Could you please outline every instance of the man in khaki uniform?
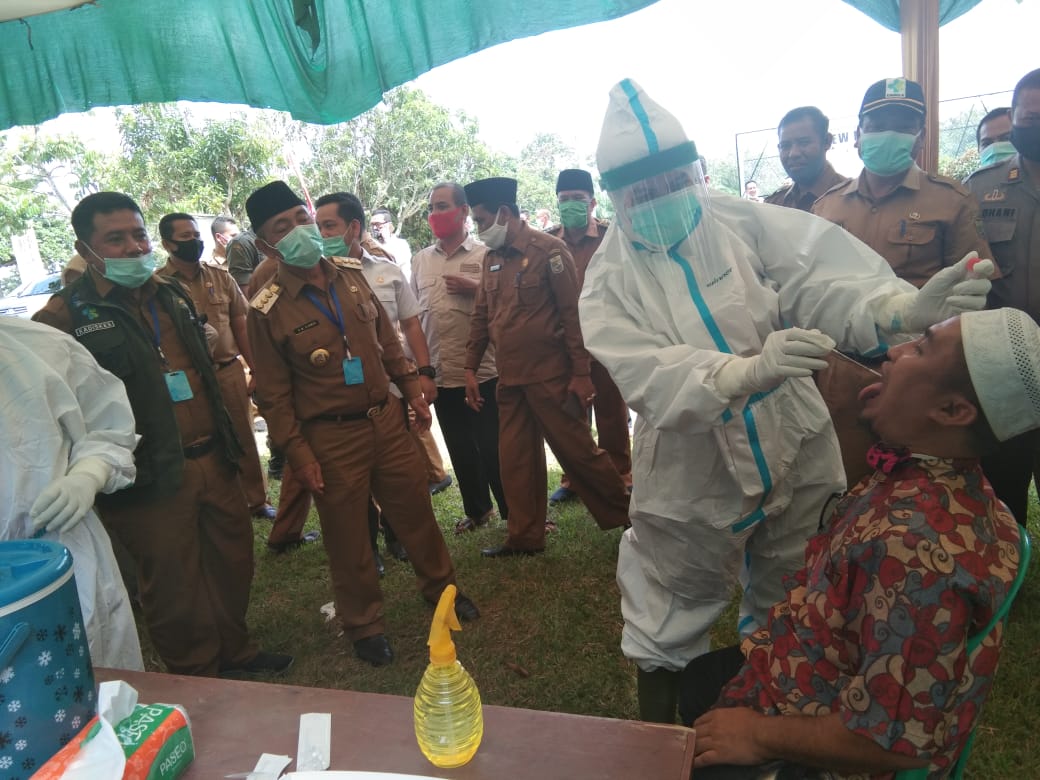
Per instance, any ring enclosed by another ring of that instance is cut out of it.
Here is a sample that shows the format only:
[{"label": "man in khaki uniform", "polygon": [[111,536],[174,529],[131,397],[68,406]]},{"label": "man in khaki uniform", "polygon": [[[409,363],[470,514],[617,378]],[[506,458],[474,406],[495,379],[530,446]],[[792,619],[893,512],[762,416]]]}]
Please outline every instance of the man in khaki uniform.
[{"label": "man in khaki uniform", "polygon": [[489,178],[468,184],[464,189],[481,239],[490,250],[484,258],[483,274],[473,313],[465,363],[467,403],[479,411],[483,402],[476,373],[489,342],[495,346],[499,378],[497,396],[500,418],[499,451],[503,486],[510,510],[506,543],[481,551],[487,557],[535,554],[544,550],[547,482],[543,438],[548,442],[598,525],[604,530],[628,525],[629,497],[624,483],[606,452],[596,447],[587,423],[587,410],[596,396],[589,374],[590,357],[584,347],[578,320],[578,291],[573,261],[564,243],[521,222],[516,204],[517,181],[507,178]]},{"label": "man in khaki uniform", "polygon": [[[955,180],[923,171],[914,161],[921,149],[926,116],[923,91],[919,84],[907,79],[883,79],[866,90],[860,111],[855,144],[865,165],[861,173],[846,184],[832,188],[815,202],[811,212],[840,225],[884,257],[898,276],[919,287],[944,267],[952,266],[973,250],[982,258],[990,257],[977,205],[965,187]],[[847,361],[833,361],[817,377],[817,384],[832,415],[842,451],[849,486],[872,472],[864,457],[874,440],[859,423],[858,392],[877,377]],[[881,356],[854,356],[868,362]]]},{"label": "man in khaki uniform", "polygon": [[[406,430],[400,406],[389,397],[389,381],[396,383],[416,415],[418,425],[428,427],[432,417],[420,390],[417,374],[405,357],[397,334],[365,279],[359,259],[341,258],[337,265],[324,258],[325,246],[312,214],[285,182],[275,181],[252,193],[245,204],[261,250],[278,260],[278,272],[251,300],[248,327],[257,373],[257,399],[275,443],[283,449],[296,477],[315,497],[329,560],[337,613],[359,658],[379,667],[393,661],[393,652],[385,636],[382,596],[368,535],[367,508],[370,492],[395,521],[395,529],[404,544],[426,600],[434,604],[445,587],[455,581],[455,571],[432,510],[419,452]],[[473,620],[480,615],[474,603],[459,593],[454,609],[461,620]]]},{"label": "man in khaki uniform", "polygon": [[154,273],[155,260],[139,206],[122,193],[102,192],[85,197],[71,213],[77,251],[89,265],[86,273],[54,296],[34,318],[73,335],[103,366],[124,381],[141,439],[134,453],[137,476],[134,485],[96,499],[106,529],[121,541],[136,562],[144,617],[153,643],[170,673],[203,675],[286,671],[293,656],[258,651],[247,630],[246,614],[253,571],[253,541],[251,524],[237,476],[237,462],[241,455],[191,299],[178,283]]},{"label": "man in khaki uniform", "polygon": [[212,350],[212,356],[225,405],[231,417],[236,435],[245,452],[239,462],[241,483],[247,503],[253,517],[273,520],[276,513],[268,501],[267,490],[255,440],[248,400],[255,384],[251,378],[248,383],[239,354],[252,369],[252,359],[246,332],[246,302],[238,286],[225,270],[200,262],[203,246],[198,225],[191,215],[184,213],[172,213],[164,216],[159,223],[159,231],[163,246],[169,254],[167,264],[159,270],[159,274],[176,279],[190,294],[198,312],[214,330],[216,335]]},{"label": "man in khaki uniform", "polygon": [[[994,282],[989,302],[992,308],[1013,307],[1024,311],[1040,322],[1040,70],[1034,70],[1020,80],[1013,94],[1009,135],[1017,153],[1010,158],[980,169],[966,179],[965,184],[978,201],[987,236],[1002,277]],[[1020,524],[1026,525],[1029,480],[1040,471],[1040,436],[1031,432],[1005,442],[997,453],[983,459],[983,468],[996,493],[1008,506]]]},{"label": "man in khaki uniform", "polygon": [[780,121],[778,128],[778,146],[780,162],[793,183],[779,189],[765,199],[766,203],[810,212],[814,202],[831,188],[849,182],[848,178],[836,172],[825,157],[833,142],[833,137],[829,130],[829,120],[816,106],[805,106],[790,110]]},{"label": "man in khaki uniform", "polygon": [[492,494],[497,503],[500,516],[507,521],[509,514],[499,470],[499,415],[495,397],[498,381],[493,347],[486,350],[476,371],[476,377],[483,404],[479,413],[466,404],[466,382],[464,366],[472,312],[487,248],[473,240],[465,227],[470,210],[463,187],[451,181],[434,186],[429,199],[429,223],[437,241],[413,255],[410,284],[419,302],[421,326],[427,340],[438,392],[435,404],[440,426],[459,485],[465,517],[456,522],[456,534],[487,525],[493,511]]},{"label": "man in khaki uniform", "polygon": [[[608,228],[608,224],[593,217],[596,204],[591,174],[581,169],[566,169],[558,175],[556,189],[562,224],[550,230],[550,234],[564,241],[574,261],[577,289],[581,290],[587,269]],[[595,390],[593,406],[599,447],[608,453],[616,469],[629,488],[632,481],[631,443],[628,424],[629,418],[627,406],[618,389],[602,364],[592,358],[590,362],[590,376]],[[569,476],[563,473],[559,489],[550,496],[551,505],[568,500],[576,494],[571,488]]]}]

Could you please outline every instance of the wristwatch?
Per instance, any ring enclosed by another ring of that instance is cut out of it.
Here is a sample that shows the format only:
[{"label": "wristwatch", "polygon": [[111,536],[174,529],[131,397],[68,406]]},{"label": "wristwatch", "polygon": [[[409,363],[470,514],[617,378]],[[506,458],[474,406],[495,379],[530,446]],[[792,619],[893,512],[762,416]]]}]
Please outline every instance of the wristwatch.
[{"label": "wristwatch", "polygon": [[427,377],[431,379],[436,379],[436,371],[434,367],[429,365],[425,365],[427,366],[422,366],[417,369],[417,373],[421,376]]}]

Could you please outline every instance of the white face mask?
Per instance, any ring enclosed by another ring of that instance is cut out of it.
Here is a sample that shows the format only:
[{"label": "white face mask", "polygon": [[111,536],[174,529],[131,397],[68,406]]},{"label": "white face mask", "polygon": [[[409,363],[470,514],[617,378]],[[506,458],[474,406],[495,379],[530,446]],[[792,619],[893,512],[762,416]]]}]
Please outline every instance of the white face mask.
[{"label": "white face mask", "polygon": [[496,221],[492,226],[479,233],[480,239],[489,249],[496,250],[504,246],[506,242],[506,236],[508,228],[507,224],[499,224],[496,217]]}]

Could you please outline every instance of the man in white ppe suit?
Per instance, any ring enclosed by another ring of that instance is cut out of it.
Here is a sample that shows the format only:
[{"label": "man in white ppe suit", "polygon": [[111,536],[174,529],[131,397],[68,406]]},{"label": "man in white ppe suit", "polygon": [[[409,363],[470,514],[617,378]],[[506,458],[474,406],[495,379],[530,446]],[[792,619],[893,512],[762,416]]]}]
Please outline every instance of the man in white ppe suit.
[{"label": "man in white ppe suit", "polygon": [[90,353],[73,339],[48,326],[7,316],[0,319],[0,490],[5,506],[0,512],[0,540],[40,537],[63,543],[72,552],[75,577],[93,665],[143,671],[141,651],[129,599],[119,573],[109,537],[92,508],[97,492],[112,492],[133,483],[136,473],[133,452],[137,442],[133,414],[122,382],[99,366]]},{"label": "man in white ppe suit", "polygon": [[710,650],[709,630],[730,601],[738,577],[744,588],[738,628],[745,635],[760,627],[771,605],[783,596],[782,577],[798,568],[806,539],[816,530],[826,501],[845,487],[840,453],[828,412],[810,377],[834,346],[868,356],[960,311],[984,308],[991,260],[967,270],[974,255],[937,274],[920,291],[895,277],[885,260],[839,227],[804,213],[707,192],[695,147],[676,120],[628,79],[613,88],[597,152],[597,164],[617,215],[590,265],[580,299],[581,328],[587,348],[607,369],[638,418],[634,430],[631,528],[621,540],[617,574],[625,623],[621,649],[639,668],[640,713],[644,720],[674,722],[678,675],[690,660]]}]

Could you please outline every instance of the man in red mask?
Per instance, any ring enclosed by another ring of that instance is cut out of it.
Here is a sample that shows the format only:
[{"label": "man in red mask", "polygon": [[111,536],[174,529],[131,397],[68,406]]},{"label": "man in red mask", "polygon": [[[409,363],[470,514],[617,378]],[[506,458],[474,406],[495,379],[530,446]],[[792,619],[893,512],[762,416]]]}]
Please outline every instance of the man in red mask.
[{"label": "man in red mask", "polygon": [[413,255],[410,283],[420,303],[420,322],[429,346],[430,362],[435,371],[437,398],[434,405],[463,500],[465,516],[456,523],[456,533],[462,533],[487,524],[492,514],[492,493],[502,519],[509,518],[499,472],[498,443],[499,420],[496,400],[497,372],[492,347],[485,354],[476,373],[483,405],[479,414],[466,404],[464,364],[472,310],[487,248],[472,239],[467,228],[470,210],[463,187],[451,181],[434,186],[429,198],[429,223],[437,241]]}]

